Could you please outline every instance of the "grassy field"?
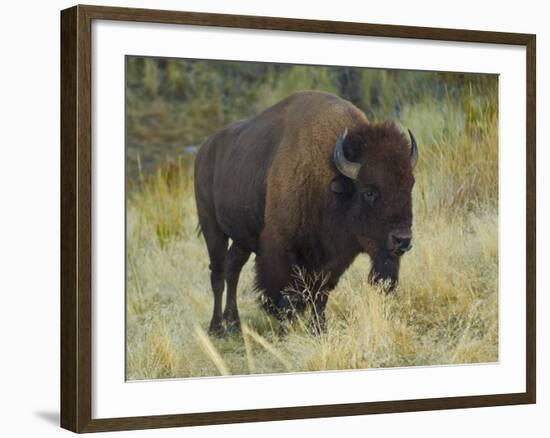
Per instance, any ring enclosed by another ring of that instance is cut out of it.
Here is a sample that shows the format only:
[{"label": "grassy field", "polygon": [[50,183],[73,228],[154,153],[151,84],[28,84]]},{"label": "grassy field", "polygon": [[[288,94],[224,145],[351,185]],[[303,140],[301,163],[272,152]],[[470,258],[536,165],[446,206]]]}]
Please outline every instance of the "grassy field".
[{"label": "grassy field", "polygon": [[244,268],[239,285],[238,299],[243,332],[218,339],[205,335],[213,308],[205,243],[196,231],[197,220],[193,194],[192,155],[182,155],[150,173],[140,173],[128,194],[127,205],[127,379],[144,379],[231,374],[265,373],[488,362],[498,361],[498,126],[496,86],[492,91],[464,87],[460,96],[432,96],[403,104],[395,118],[403,128],[413,128],[420,147],[420,160],[417,167],[414,193],[414,249],[403,258],[399,285],[394,294],[386,295],[366,282],[370,264],[367,256],[360,256],[342,278],[337,288],[331,293],[327,310],[328,333],[317,338],[309,333],[306,321],[298,320],[283,339],[278,337],[278,323],[259,309],[253,286],[253,256]]}]

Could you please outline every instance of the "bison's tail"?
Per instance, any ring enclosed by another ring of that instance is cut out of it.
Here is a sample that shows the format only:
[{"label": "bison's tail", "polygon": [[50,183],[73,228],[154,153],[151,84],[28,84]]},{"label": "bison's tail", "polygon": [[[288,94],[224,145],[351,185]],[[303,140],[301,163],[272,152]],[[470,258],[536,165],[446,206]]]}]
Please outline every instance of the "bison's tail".
[{"label": "bison's tail", "polygon": [[197,237],[200,237],[203,233],[200,222],[196,224],[195,230]]}]

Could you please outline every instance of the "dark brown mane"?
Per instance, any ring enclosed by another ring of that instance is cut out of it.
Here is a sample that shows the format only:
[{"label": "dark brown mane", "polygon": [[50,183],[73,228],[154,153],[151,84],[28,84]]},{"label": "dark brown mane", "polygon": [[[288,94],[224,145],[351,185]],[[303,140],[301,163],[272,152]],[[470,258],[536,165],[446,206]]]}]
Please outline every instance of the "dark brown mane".
[{"label": "dark brown mane", "polygon": [[388,159],[402,158],[406,161],[409,151],[409,143],[407,139],[395,123],[390,121],[377,124],[363,124],[351,130],[347,136],[346,147],[346,153],[351,161],[361,161],[364,155],[371,156],[375,156],[381,159],[387,158]]}]

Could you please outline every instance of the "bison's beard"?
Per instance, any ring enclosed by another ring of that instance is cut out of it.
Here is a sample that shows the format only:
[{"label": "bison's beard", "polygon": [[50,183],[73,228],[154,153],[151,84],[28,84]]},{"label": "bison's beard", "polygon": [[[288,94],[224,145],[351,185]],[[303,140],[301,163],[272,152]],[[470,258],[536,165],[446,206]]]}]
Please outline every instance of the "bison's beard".
[{"label": "bison's beard", "polygon": [[387,292],[393,291],[397,284],[400,264],[400,257],[391,255],[385,250],[380,250],[374,258],[372,263],[372,267],[369,276],[369,281],[374,284],[383,284]]}]

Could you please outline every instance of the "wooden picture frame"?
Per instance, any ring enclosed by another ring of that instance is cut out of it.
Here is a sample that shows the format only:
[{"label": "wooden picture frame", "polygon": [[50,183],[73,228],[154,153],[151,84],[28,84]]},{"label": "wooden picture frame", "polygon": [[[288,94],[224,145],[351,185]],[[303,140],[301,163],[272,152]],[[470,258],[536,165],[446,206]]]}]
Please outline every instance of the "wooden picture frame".
[{"label": "wooden picture frame", "polygon": [[[75,432],[89,432],[296,419],[463,408],[536,403],[536,331],[535,234],[536,201],[535,197],[536,79],[535,75],[536,35],[526,34],[310,20],[283,18],[88,6],[80,5],[61,11],[61,426]],[[525,392],[501,394],[308,406],[183,414],[93,419],[92,414],[92,176],[91,134],[92,100],[91,82],[92,60],[92,24],[93,20],[106,20],[302,32],[481,43],[524,46],[526,50],[526,121],[527,169],[526,218],[527,224],[526,249],[526,348],[525,355],[526,373]]]}]

